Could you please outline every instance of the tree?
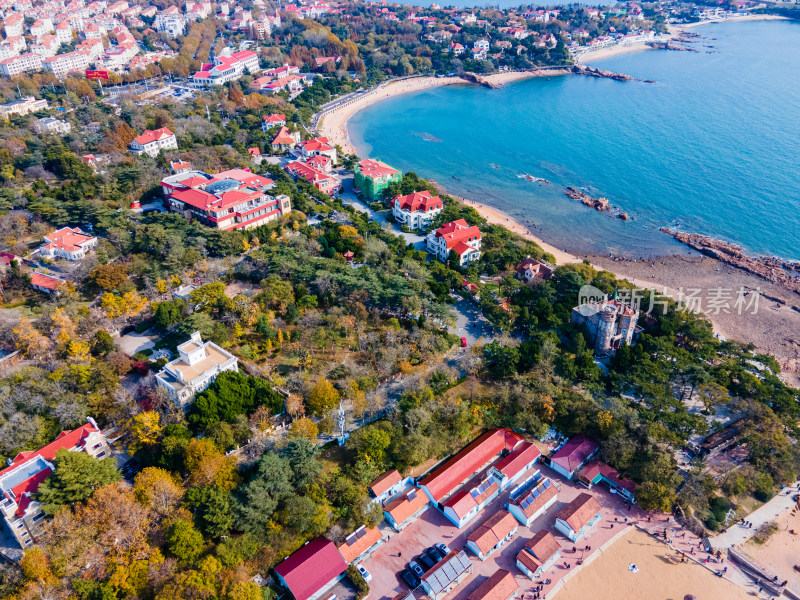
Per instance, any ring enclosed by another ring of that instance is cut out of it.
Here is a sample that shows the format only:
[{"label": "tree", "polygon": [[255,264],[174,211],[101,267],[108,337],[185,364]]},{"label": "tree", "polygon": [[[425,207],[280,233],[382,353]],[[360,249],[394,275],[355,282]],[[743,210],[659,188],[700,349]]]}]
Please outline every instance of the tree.
[{"label": "tree", "polygon": [[138,501],[145,505],[150,506],[158,515],[167,516],[179,504],[184,492],[180,484],[172,474],[164,469],[156,467],[147,467],[137,475],[134,485],[134,493]]},{"label": "tree", "polygon": [[160,330],[165,331],[182,320],[183,313],[183,309],[177,302],[169,301],[159,303],[154,315],[154,322]]},{"label": "tree", "polygon": [[204,312],[196,312],[184,319],[178,326],[178,331],[184,335],[190,335],[196,331],[199,332],[202,338],[207,339],[213,335],[215,323],[210,315]]},{"label": "tree", "polygon": [[245,582],[241,582],[231,585],[226,596],[226,600],[263,600],[261,588],[254,582],[249,581]]},{"label": "tree", "polygon": [[505,346],[496,341],[484,346],[484,356],[487,362],[487,366],[493,375],[498,378],[505,378],[517,374],[517,364],[519,361],[519,351],[517,347]]},{"label": "tree", "polygon": [[234,488],[238,479],[233,458],[226,457],[218,451],[212,442],[206,439],[200,439],[194,438],[187,444],[184,461],[184,465],[189,474],[189,482],[191,486],[215,485],[224,490],[230,490]]},{"label": "tree", "polygon": [[215,486],[200,486],[202,487],[188,489],[185,502],[193,511],[196,525],[206,536],[216,538],[227,535],[233,525],[233,517],[229,494]]},{"label": "tree", "polygon": [[317,416],[321,416],[338,405],[340,398],[340,394],[329,380],[323,377],[314,385],[309,394],[307,401],[307,405],[310,412]]},{"label": "tree", "polygon": [[128,422],[128,431],[131,437],[131,441],[128,448],[128,452],[132,455],[142,449],[147,449],[154,448],[160,439],[163,428],[160,424],[160,418],[158,413],[154,411],[146,411],[138,414]]},{"label": "tree", "polygon": [[191,523],[183,519],[179,519],[168,528],[166,535],[166,547],[169,553],[185,563],[194,563],[199,558],[203,551],[204,540],[202,534],[193,527]]},{"label": "tree", "polygon": [[57,452],[54,461],[55,470],[39,487],[35,499],[43,505],[43,509],[47,514],[52,514],[61,506],[85,500],[90,497],[95,490],[103,486],[120,480],[121,478],[113,460],[98,460],[82,452],[73,452],[63,449]]},{"label": "tree", "polygon": [[288,459],[292,473],[292,483],[295,489],[302,489],[314,482],[322,471],[323,466],[321,462],[316,458],[319,453],[318,449],[312,442],[305,438],[300,437],[291,439],[282,451],[281,455]]},{"label": "tree", "polygon": [[731,398],[727,389],[715,382],[711,382],[700,385],[697,389],[698,395],[706,410],[710,411],[716,407],[721,405],[730,400]]},{"label": "tree", "polygon": [[102,290],[107,291],[112,291],[116,290],[120,291],[124,283],[128,281],[127,268],[123,265],[98,265],[88,274],[93,284]]},{"label": "tree", "polygon": [[94,334],[91,347],[91,351],[94,356],[104,356],[112,352],[117,348],[111,335],[106,330],[99,330]]},{"label": "tree", "polygon": [[317,425],[310,419],[306,417],[301,417],[292,423],[289,429],[288,436],[290,439],[303,438],[313,442],[317,439],[319,432]]},{"label": "tree", "polygon": [[240,415],[251,415],[258,406],[265,406],[274,414],[282,413],[283,397],[264,379],[247,375],[233,371],[227,371],[220,374],[209,387],[208,389],[197,395],[189,411],[188,422],[199,429],[205,429],[218,421],[234,422]]},{"label": "tree", "polygon": [[257,464],[255,472],[250,480],[236,490],[236,504],[235,509],[237,528],[243,531],[256,533],[262,531],[268,524],[271,516],[278,508],[282,502],[293,495],[293,487],[291,482],[292,474],[288,460],[270,452],[262,455]]}]

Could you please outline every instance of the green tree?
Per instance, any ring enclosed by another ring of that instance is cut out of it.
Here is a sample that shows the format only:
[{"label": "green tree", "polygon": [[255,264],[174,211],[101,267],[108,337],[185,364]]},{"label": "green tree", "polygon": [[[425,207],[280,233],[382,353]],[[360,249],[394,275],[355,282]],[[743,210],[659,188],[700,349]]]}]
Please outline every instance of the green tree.
[{"label": "green tree", "polygon": [[314,482],[322,471],[323,464],[316,458],[320,450],[313,443],[304,438],[296,438],[289,441],[280,454],[288,460],[292,473],[291,478],[292,484],[295,489],[302,489],[308,486]]},{"label": "green tree", "polygon": [[271,516],[278,509],[279,505],[293,494],[292,477],[291,467],[288,460],[272,453],[265,453],[258,461],[255,472],[250,480],[237,489],[235,498],[236,502],[234,510],[236,518],[237,529],[252,533],[262,532],[269,522]]},{"label": "green tree", "polygon": [[195,529],[191,523],[183,519],[179,519],[168,528],[166,535],[166,548],[169,553],[185,563],[191,564],[196,562],[203,552],[204,541],[201,533]]},{"label": "green tree", "polygon": [[165,331],[182,320],[183,312],[183,308],[178,303],[167,301],[159,304],[154,315],[154,322],[160,330]]},{"label": "green tree", "polygon": [[178,331],[184,335],[190,335],[196,331],[200,333],[201,337],[205,339],[211,338],[214,333],[215,324],[211,316],[204,312],[196,312],[184,319],[178,327]]},{"label": "green tree", "polygon": [[233,524],[233,516],[229,494],[215,486],[204,486],[196,488],[192,488],[187,491],[185,498],[186,504],[192,509],[197,527],[208,537],[218,538],[228,534]]},{"label": "green tree", "polygon": [[83,501],[90,497],[95,490],[103,486],[121,480],[120,475],[113,460],[98,460],[82,452],[73,452],[63,449],[57,452],[54,461],[55,470],[39,487],[36,496],[36,500],[41,503],[45,512],[52,515],[59,507]]},{"label": "green tree", "polygon": [[486,360],[487,366],[492,375],[497,378],[504,378],[512,376],[517,373],[517,365],[519,361],[519,352],[516,347],[504,346],[498,342],[494,341],[484,347],[484,356]]},{"label": "green tree", "polygon": [[112,337],[106,330],[98,330],[94,335],[92,340],[91,351],[94,356],[104,356],[112,352],[117,348]]}]

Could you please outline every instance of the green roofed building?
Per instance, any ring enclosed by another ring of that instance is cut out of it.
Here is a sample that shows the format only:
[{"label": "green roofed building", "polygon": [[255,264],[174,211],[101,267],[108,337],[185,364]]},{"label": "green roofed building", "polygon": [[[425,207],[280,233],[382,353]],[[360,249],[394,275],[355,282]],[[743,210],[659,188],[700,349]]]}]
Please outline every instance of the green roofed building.
[{"label": "green roofed building", "polygon": [[399,170],[393,168],[379,160],[371,159],[365,159],[358,163],[354,171],[354,187],[367,198],[373,201],[380,200],[382,191],[391,183],[395,181],[400,181],[402,174]]}]

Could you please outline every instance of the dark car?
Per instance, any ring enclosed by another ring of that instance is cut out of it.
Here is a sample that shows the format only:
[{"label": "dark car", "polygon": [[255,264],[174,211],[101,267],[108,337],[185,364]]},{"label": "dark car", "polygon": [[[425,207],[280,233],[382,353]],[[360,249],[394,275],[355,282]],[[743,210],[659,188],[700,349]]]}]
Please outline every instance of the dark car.
[{"label": "dark car", "polygon": [[430,547],[424,552],[435,562],[433,563],[438,563],[444,556],[438,549],[434,547]]},{"label": "dark car", "polygon": [[420,581],[418,577],[414,573],[407,569],[404,569],[400,574],[400,576],[403,580],[410,588],[414,589],[419,585]]},{"label": "dark car", "polygon": [[425,571],[422,568],[416,561],[413,560],[408,563],[408,569],[413,573],[419,578],[423,576]]},{"label": "dark car", "polygon": [[435,565],[436,561],[432,560],[427,554],[428,553],[423,552],[423,553],[419,555],[417,559],[424,567],[426,571],[430,569]]}]

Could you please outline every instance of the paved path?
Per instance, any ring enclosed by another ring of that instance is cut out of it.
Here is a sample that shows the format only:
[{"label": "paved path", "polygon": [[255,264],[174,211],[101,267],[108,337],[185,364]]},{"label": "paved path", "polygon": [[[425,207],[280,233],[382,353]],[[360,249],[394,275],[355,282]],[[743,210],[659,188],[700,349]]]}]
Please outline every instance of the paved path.
[{"label": "paved path", "polygon": [[723,550],[747,541],[763,526],[793,507],[796,502],[792,499],[798,492],[799,483],[782,490],[773,498],[748,516],[747,520],[753,527],[746,527],[740,523],[732,524],[727,531],[709,539],[709,542],[713,548]]}]

